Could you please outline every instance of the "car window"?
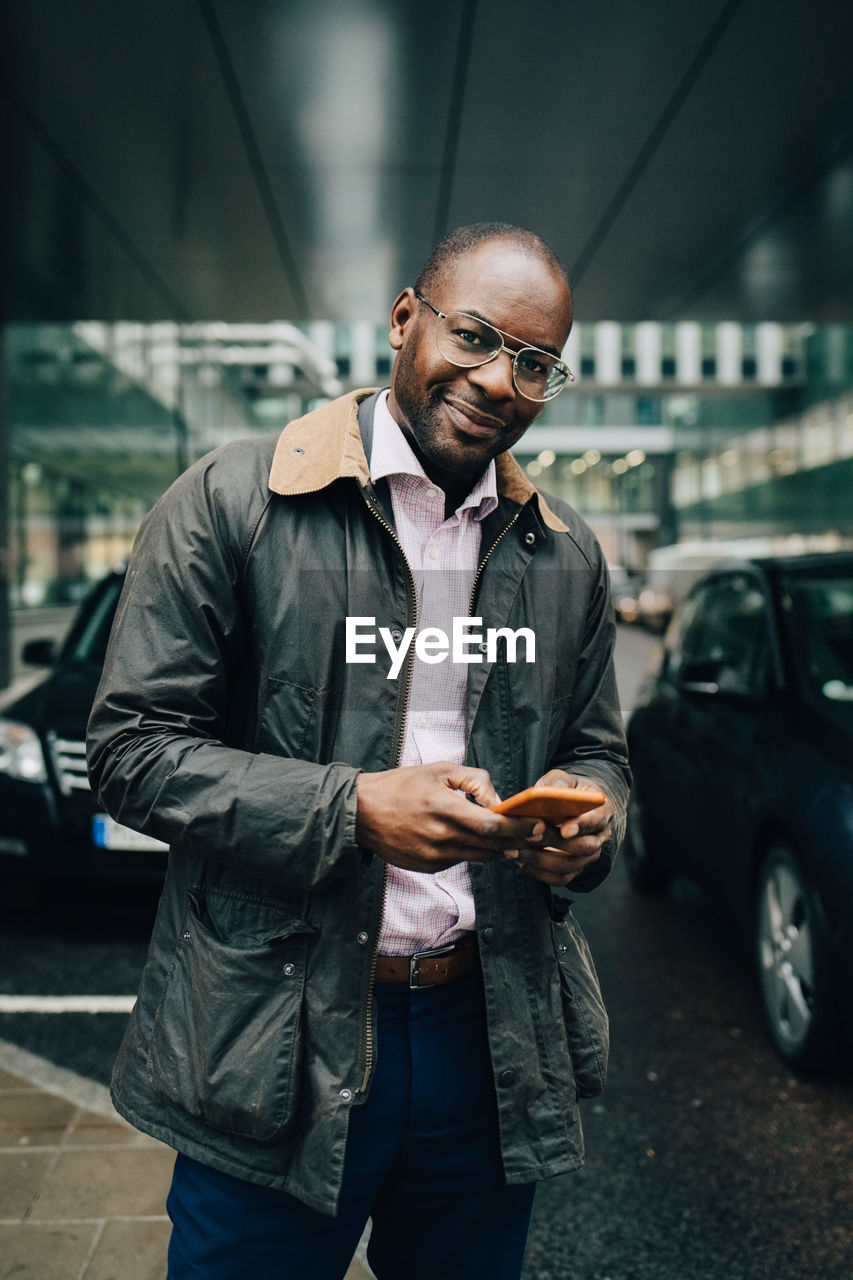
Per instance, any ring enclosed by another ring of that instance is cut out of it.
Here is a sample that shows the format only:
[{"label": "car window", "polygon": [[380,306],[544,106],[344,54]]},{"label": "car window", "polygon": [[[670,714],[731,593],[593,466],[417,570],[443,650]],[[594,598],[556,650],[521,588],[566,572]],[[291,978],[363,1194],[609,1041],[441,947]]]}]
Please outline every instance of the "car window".
[{"label": "car window", "polygon": [[85,662],[102,665],[105,657],[108,640],[123,583],[123,576],[116,575],[104,580],[92,593],[83,606],[63,648],[62,661]]},{"label": "car window", "polygon": [[853,581],[849,577],[813,578],[797,577],[788,580],[783,600],[797,665],[809,691],[831,701],[853,703]]},{"label": "car window", "polygon": [[756,579],[747,573],[715,578],[696,589],[685,605],[680,630],[681,642],[677,665],[683,680],[713,682],[723,691],[758,694],[767,689],[771,671],[771,651],[766,599]]}]

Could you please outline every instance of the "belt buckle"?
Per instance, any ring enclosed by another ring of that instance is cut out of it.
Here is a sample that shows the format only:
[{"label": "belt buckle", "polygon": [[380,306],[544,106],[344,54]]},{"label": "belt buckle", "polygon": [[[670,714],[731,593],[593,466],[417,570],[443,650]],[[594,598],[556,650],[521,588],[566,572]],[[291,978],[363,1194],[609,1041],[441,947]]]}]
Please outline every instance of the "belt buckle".
[{"label": "belt buckle", "polygon": [[431,982],[419,982],[419,962],[423,959],[430,959],[450,954],[456,947],[457,943],[452,943],[439,948],[421,951],[412,955],[409,959],[409,989],[417,989],[431,987],[438,984]]}]

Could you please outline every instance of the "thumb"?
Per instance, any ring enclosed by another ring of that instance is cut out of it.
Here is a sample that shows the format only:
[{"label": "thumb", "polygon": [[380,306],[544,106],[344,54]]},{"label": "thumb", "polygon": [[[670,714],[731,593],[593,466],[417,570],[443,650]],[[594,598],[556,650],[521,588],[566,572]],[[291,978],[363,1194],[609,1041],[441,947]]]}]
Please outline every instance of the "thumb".
[{"label": "thumb", "polygon": [[485,770],[460,765],[451,767],[445,775],[445,783],[449,788],[463,792],[474,797],[479,805],[488,808],[499,802],[500,798],[493,787],[490,777]]}]

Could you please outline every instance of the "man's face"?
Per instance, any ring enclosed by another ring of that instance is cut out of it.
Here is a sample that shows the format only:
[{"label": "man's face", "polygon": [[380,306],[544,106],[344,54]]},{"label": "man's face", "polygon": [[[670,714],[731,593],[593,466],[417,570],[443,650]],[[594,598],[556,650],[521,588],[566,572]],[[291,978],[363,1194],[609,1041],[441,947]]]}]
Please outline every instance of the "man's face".
[{"label": "man's face", "polygon": [[[517,441],[544,406],[526,398],[513,386],[511,355],[502,350],[491,362],[474,368],[461,368],[447,361],[436,348],[436,327],[442,322],[419,300],[409,288],[395,302],[391,316],[390,344],[397,352],[388,408],[409,437],[430,477],[440,485],[444,476],[478,478],[493,458]],[[521,342],[504,341],[514,350],[525,344],[560,353],[571,328],[572,307],[569,289],[561,274],[506,240],[489,240],[450,265],[427,300],[445,314],[460,310],[476,315]]]}]

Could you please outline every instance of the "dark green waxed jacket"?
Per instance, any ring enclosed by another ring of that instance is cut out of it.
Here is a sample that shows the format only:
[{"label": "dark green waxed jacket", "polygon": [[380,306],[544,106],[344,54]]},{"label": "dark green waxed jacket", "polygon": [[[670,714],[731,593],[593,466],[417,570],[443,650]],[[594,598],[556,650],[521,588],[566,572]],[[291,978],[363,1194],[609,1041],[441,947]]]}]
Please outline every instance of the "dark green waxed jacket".
[{"label": "dark green waxed jacket", "polygon": [[[374,1048],[370,975],[380,922],[385,865],[355,843],[356,776],[397,764],[405,712],[407,669],[391,681],[384,647],[373,664],[345,662],[345,618],[375,616],[377,628],[416,625],[414,583],[395,535],[387,490],[371,485],[363,435],[373,429],[370,392],[356,392],[291,423],[280,436],[227,445],[192,466],[146,518],[132,556],[88,733],[92,785],[113,818],[170,844],[169,867],[141,987],[113,1076],[117,1109],[140,1129],[229,1174],[288,1191],[322,1212],[335,1212],[350,1112],[369,1092]],[[536,663],[508,662],[505,652],[469,665],[467,763],[487,769],[499,794],[509,795],[556,767],[593,777],[609,794],[622,829],[629,777],[611,659],[614,631],[604,559],[590,531],[569,507],[543,499],[508,454],[498,458],[499,508],[486,519],[472,611],[488,627],[531,627],[536,635]],[[471,867],[505,1170],[508,1182],[532,1182],[578,1167],[584,1154],[576,1099],[604,1087],[608,1026],[587,946],[565,900],[503,859]],[[572,887],[590,889],[608,874],[613,850],[608,848]]]}]

